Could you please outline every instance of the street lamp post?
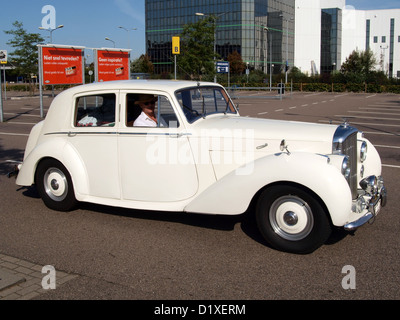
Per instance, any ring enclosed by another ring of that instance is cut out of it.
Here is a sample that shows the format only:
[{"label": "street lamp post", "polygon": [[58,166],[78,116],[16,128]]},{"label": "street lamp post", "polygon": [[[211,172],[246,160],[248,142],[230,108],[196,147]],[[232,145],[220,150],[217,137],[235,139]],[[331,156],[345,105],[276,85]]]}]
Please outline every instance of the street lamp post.
[{"label": "street lamp post", "polygon": [[[229,12],[225,12],[217,15],[210,15],[202,13],[195,13],[196,16],[210,16],[214,17],[214,71],[216,71],[216,54],[217,36],[217,29],[216,31],[217,23],[217,19],[223,15],[227,14]],[[214,79],[214,83],[218,82],[217,81],[217,77],[215,74]]]},{"label": "street lamp post", "polygon": [[131,46],[129,32],[132,31],[137,30],[137,28],[133,28],[129,29],[122,26],[117,27],[124,30],[128,33],[128,49],[131,49]]},{"label": "street lamp post", "polygon": [[49,31],[50,35],[50,42],[48,43],[53,43],[52,34],[55,30],[60,29],[64,27],[64,25],[60,25],[55,28],[53,29],[50,28],[48,29],[41,27],[39,27],[40,30],[44,30]]},{"label": "street lamp post", "polygon": [[268,27],[264,27],[264,30],[268,32],[270,37],[269,42],[270,42],[269,47],[270,65],[270,83],[270,91],[272,91],[272,66],[273,68],[272,59],[272,29],[271,31]]},{"label": "street lamp post", "polygon": [[106,37],[105,40],[112,42],[115,49],[115,41],[111,40],[110,38]]},{"label": "street lamp post", "polygon": [[285,20],[286,24],[286,55],[285,72],[285,83],[287,83],[288,79],[288,71],[289,61],[288,50],[289,32],[289,20],[293,20],[293,17],[287,18],[282,14],[279,16],[281,17]]}]

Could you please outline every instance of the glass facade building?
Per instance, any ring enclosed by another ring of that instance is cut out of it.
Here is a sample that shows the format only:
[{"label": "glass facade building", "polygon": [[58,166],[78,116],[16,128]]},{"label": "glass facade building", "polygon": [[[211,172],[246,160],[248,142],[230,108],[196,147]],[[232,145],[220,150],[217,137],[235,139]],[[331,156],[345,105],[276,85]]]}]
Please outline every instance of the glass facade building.
[{"label": "glass facade building", "polygon": [[334,8],[332,9],[322,9],[321,24],[321,73],[329,73],[340,68],[341,64],[341,47],[342,39],[341,41],[342,33],[342,10],[338,8]]},{"label": "glass facade building", "polygon": [[193,23],[201,19],[196,13],[200,13],[217,16],[216,27],[216,50],[222,60],[226,61],[229,54],[235,51],[240,53],[244,62],[253,68],[269,72],[269,68],[273,63],[275,72],[283,70],[286,64],[293,65],[294,59],[294,36],[295,0],[159,0],[145,0],[146,22],[146,51],[155,66],[155,73],[173,72],[172,37],[180,35],[185,24]]}]

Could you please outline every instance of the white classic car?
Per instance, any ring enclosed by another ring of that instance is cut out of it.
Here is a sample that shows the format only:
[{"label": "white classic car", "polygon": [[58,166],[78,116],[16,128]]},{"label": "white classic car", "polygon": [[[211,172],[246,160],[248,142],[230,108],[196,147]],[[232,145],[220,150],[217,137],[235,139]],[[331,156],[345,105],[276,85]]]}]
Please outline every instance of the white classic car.
[{"label": "white classic car", "polygon": [[353,230],[374,218],[386,201],[386,192],[381,175],[381,161],[376,149],[360,132],[346,124],[337,126],[242,117],[223,87],[213,83],[177,81],[133,81],[109,82],[79,86],[65,91],[54,99],[45,119],[33,127],[28,140],[23,161],[17,167],[17,184],[21,186],[35,185],[45,204],[53,210],[70,211],[81,201],[137,209],[210,214],[239,215],[254,207],[254,212],[260,232],[271,246],[280,250],[297,253],[311,253],[326,241],[335,227]]}]

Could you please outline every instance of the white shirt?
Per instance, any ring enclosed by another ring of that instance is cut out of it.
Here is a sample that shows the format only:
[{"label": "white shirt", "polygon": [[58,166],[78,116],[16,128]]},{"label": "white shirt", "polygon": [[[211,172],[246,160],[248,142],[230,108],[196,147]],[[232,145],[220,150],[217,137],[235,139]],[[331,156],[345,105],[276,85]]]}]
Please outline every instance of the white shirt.
[{"label": "white shirt", "polygon": [[[135,120],[133,126],[136,127],[157,127],[157,123],[152,119],[149,117],[142,111],[138,118]],[[160,121],[160,126],[163,127],[167,127],[167,125],[165,121],[161,118]]]}]

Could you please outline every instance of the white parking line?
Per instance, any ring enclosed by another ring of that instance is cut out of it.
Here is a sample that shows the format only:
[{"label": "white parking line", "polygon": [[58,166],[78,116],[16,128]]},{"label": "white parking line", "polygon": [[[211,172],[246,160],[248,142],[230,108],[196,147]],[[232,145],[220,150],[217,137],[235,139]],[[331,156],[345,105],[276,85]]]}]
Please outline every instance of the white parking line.
[{"label": "white parking line", "polygon": [[0,135],[4,135],[17,136],[29,136],[29,134],[12,133],[1,132],[0,131]]},{"label": "white parking line", "polygon": [[[383,120],[400,120],[400,119],[387,118],[377,117],[371,117],[357,116],[357,119],[366,119]],[[344,118],[349,118],[349,115],[335,115],[335,117]]]},{"label": "white parking line", "polygon": [[13,124],[28,125],[36,125],[37,123],[20,122],[14,121],[9,121],[6,123]]},{"label": "white parking line", "polygon": [[396,149],[400,149],[400,146],[394,146],[380,145],[373,145],[376,147],[385,148]]},{"label": "white parking line", "polygon": [[27,114],[11,113],[4,113],[4,115],[19,116],[35,117],[40,117],[40,115],[33,115]]},{"label": "white parking line", "polygon": [[382,167],[399,168],[400,168],[400,166],[394,165],[390,165],[382,164]]},{"label": "white parking line", "polygon": [[377,107],[384,108],[382,107],[391,108],[399,108],[400,106],[400,105],[391,103],[387,103],[389,104],[372,104],[367,106],[370,107]]},{"label": "white parking line", "polygon": [[349,95],[349,93],[344,93],[346,94],[338,95],[334,96],[334,98],[337,98]]},{"label": "white parking line", "polygon": [[[373,123],[367,123],[357,122],[349,121],[351,126],[353,124],[368,126],[375,126],[392,127],[400,127],[400,125],[387,124]],[[327,123],[343,123],[343,121],[339,121],[325,120],[318,120],[318,122]]]},{"label": "white parking line", "polygon": [[394,136],[399,135],[395,133],[381,132],[377,132],[363,131],[364,134],[373,135],[383,135]]},{"label": "white parking line", "polygon": [[323,93],[322,92],[318,93],[315,93],[303,96],[305,97],[309,97],[313,96],[320,95]]},{"label": "white parking line", "polygon": [[349,111],[347,112],[354,113],[370,114],[374,114],[389,115],[395,115],[400,116],[400,113],[388,113],[382,112],[366,111]]},{"label": "white parking line", "polygon": [[357,109],[362,110],[372,110],[389,111],[395,111],[399,110],[398,108],[394,108],[393,106],[393,108],[386,106],[388,107],[380,107],[382,108],[376,107],[360,107]]}]

